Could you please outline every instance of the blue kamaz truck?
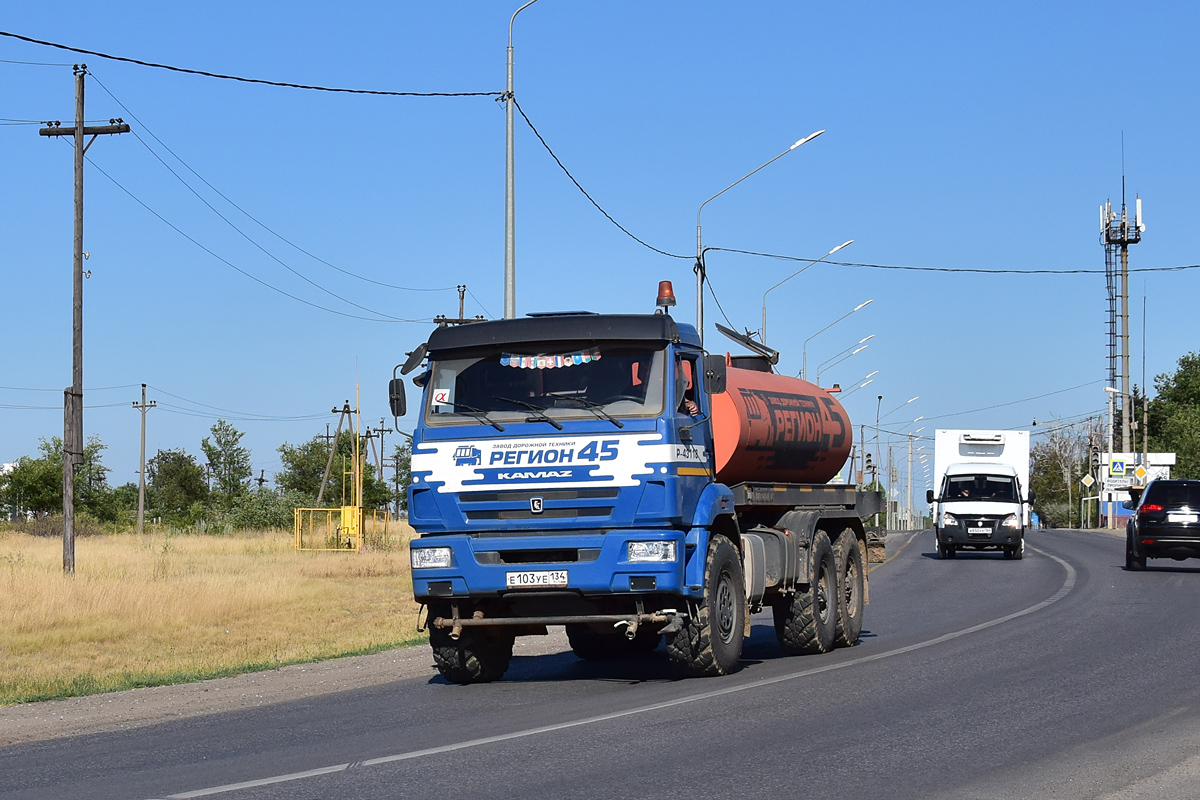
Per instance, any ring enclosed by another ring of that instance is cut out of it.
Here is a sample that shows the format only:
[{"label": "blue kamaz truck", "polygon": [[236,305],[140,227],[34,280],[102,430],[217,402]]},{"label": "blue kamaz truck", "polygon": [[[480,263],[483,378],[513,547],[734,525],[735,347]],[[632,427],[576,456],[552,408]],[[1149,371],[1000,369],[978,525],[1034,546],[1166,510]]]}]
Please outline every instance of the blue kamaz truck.
[{"label": "blue kamaz truck", "polygon": [[[548,626],[563,625],[574,653],[588,660],[652,651],[665,639],[672,667],[681,676],[724,675],[737,669],[750,614],[771,606],[780,643],[788,653],[820,652],[858,642],[867,590],[863,518],[880,510],[880,495],[830,480],[841,470],[851,446],[851,422],[833,396],[808,383],[774,373],[775,352],[747,341],[757,355],[706,355],[693,325],[678,323],[666,312],[674,299],[665,283],[656,314],[542,314],[435,329],[398,370],[422,390],[412,452],[409,521],[419,535],[410,546],[414,596],[423,605],[435,661],[444,678],[460,684],[496,680],[507,671],[515,636],[545,634]],[[394,374],[388,391],[394,415],[406,414],[405,378]]]}]

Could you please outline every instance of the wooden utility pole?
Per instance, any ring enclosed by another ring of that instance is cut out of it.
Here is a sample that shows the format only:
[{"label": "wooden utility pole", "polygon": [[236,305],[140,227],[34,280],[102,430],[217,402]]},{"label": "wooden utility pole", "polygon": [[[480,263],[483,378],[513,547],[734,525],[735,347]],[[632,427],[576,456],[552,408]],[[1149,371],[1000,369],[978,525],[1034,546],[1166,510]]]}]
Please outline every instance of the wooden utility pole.
[{"label": "wooden utility pole", "polygon": [[[129,132],[129,125],[113,118],[107,126],[85,127],[85,86],[86,64],[73,66],[75,78],[75,127],[63,128],[58,122],[39,130],[39,135],[51,137],[72,136],[74,141],[74,219],[72,385],[64,392],[64,448],[63,471],[64,522],[63,535],[63,569],[66,574],[73,576],[75,571],[75,502],[74,479],[75,465],[83,460],[83,355],[82,336],[83,314],[83,171],[85,153],[97,136]],[[93,137],[85,146],[84,137],[89,135]]]},{"label": "wooden utility pole", "polygon": [[322,503],[324,493],[327,483],[341,431],[343,422],[352,412],[347,399],[341,409],[335,408],[331,409],[331,413],[339,413],[339,418],[337,427],[330,450],[329,456],[322,480],[317,499],[316,505],[320,507]]},{"label": "wooden utility pole", "polygon": [[141,411],[140,463],[139,474],[138,515],[138,534],[142,535],[144,531],[144,518],[146,483],[146,414],[149,409],[156,407],[156,401],[147,402],[146,395],[147,384],[141,383],[141,400],[140,404],[136,402],[132,403],[132,407]]}]

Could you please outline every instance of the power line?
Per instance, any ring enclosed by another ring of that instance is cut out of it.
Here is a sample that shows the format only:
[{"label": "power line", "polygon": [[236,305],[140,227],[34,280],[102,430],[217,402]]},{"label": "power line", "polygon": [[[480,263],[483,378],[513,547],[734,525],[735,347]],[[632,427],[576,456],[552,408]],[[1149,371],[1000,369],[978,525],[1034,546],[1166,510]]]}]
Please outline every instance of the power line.
[{"label": "power line", "polygon": [[493,316],[489,309],[475,296],[472,291],[464,286],[466,291],[485,313],[489,318],[493,317]]},{"label": "power line", "polygon": [[639,238],[619,223],[603,208],[598,204],[569,171],[553,151],[514,98],[513,103],[529,127],[546,150],[560,168],[589,201],[598,210],[613,224],[624,233],[638,243],[655,252],[665,256],[681,259],[691,259],[691,256],[670,253],[653,246]]},{"label": "power line", "polygon": [[279,294],[313,308],[344,317],[374,322],[405,322],[409,323],[430,322],[432,318],[410,319],[367,317],[329,308],[299,297],[275,286],[239,267],[216,253],[172,223],[135,195],[95,163],[92,159],[88,158],[93,167],[142,207],[181,236],[217,260],[246,277]]},{"label": "power line", "polygon": [[[62,389],[54,388],[40,388],[24,387],[0,386],[0,390],[46,392],[62,393]],[[124,385],[103,387],[86,387],[85,391],[90,392],[132,388],[138,386],[138,384],[128,384]]]},{"label": "power line", "polygon": [[70,67],[74,66],[73,64],[23,61],[18,60],[0,59],[0,63],[5,63],[19,65],[58,67]]},{"label": "power line", "polygon": [[[316,418],[324,418],[326,414],[302,415],[274,415],[258,414],[254,412],[248,412],[219,407],[204,403],[173,393],[147,383],[148,388],[153,389],[157,392],[196,406],[211,410],[250,417],[260,417],[264,419],[275,419],[283,421]],[[190,411],[194,410],[176,406],[170,406]],[[165,406],[170,404],[160,403]]]},{"label": "power line", "polygon": [[941,419],[995,409],[1032,401],[1102,383],[1105,381],[1098,379],[1064,389],[1054,391],[1036,396],[967,411],[956,412],[947,414],[926,416],[925,419],[930,420]]},{"label": "power line", "polygon": [[302,84],[236,76],[163,64],[89,50],[37,39],[10,32],[0,31],[0,36],[12,38],[30,43],[54,48],[70,52],[99,57],[109,60],[176,72],[247,83],[324,92],[403,97],[467,97],[500,96],[503,92],[412,92],[339,88]]},{"label": "power line", "polygon": [[[1031,270],[1009,269],[953,268],[874,264],[870,263],[821,261],[821,263],[844,267],[929,272],[952,273],[1037,275],[1042,274],[1065,275],[1104,275],[1106,270],[1090,269],[1035,269]],[[815,259],[721,247],[708,247],[704,249],[791,261],[812,263],[821,259]],[[1173,272],[1200,269],[1200,264],[1166,267],[1132,268],[1128,272]]]},{"label": "power line", "polygon": [[[222,192],[187,163],[167,145],[93,74],[93,80],[133,119],[162,147],[175,159],[220,197],[252,221],[277,238],[305,255],[337,271],[368,283],[397,290],[422,292],[452,291],[455,287],[418,288],[395,285],[372,279],[345,269],[317,256],[283,236],[252,215]],[[137,138],[157,159],[158,157],[144,140]]]}]

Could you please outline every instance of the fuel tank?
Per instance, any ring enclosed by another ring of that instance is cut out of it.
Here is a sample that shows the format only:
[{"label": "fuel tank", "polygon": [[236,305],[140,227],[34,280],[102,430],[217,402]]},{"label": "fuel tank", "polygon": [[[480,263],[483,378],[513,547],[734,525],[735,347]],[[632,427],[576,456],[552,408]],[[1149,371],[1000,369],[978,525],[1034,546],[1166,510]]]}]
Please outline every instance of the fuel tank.
[{"label": "fuel tank", "polygon": [[726,392],[711,396],[716,479],[728,485],[747,482],[825,483],[835,476],[847,460],[852,444],[852,426],[844,408],[832,395],[807,381],[775,374],[730,366],[727,370]]}]

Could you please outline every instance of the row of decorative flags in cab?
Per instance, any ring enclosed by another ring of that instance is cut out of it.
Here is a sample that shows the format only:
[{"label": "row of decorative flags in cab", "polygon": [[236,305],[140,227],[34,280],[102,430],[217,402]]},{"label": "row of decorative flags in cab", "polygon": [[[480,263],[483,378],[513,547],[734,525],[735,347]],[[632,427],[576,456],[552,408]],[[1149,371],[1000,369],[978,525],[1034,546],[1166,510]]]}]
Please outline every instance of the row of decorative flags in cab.
[{"label": "row of decorative flags in cab", "polygon": [[501,365],[519,368],[532,369],[548,369],[573,366],[600,360],[602,355],[597,347],[576,352],[558,355],[525,356],[509,354],[502,355],[500,361]]}]

